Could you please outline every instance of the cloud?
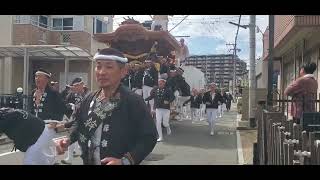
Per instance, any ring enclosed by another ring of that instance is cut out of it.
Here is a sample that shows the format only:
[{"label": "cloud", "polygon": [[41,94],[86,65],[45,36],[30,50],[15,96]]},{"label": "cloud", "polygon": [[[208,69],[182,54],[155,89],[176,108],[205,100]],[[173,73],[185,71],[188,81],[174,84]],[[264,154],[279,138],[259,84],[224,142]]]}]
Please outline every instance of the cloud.
[{"label": "cloud", "polygon": [[228,52],[228,50],[226,44],[218,44],[215,48],[215,53],[218,54],[228,54],[233,52]]}]

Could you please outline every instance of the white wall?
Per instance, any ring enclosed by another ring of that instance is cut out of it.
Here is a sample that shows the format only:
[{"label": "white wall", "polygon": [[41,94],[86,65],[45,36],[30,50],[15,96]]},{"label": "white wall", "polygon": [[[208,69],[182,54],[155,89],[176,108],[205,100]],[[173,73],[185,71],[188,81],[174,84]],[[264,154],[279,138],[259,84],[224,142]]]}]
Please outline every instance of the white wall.
[{"label": "white wall", "polygon": [[186,82],[190,85],[191,91],[193,87],[194,88],[198,90],[204,88],[205,84],[205,80],[204,73],[200,70],[192,66],[185,66],[184,68],[183,66],[184,72],[183,77],[184,77],[186,81]]},{"label": "white wall", "polygon": [[[85,30],[91,33],[92,35],[93,27],[93,18],[100,18],[98,19],[103,20],[104,17],[109,17],[109,22],[107,26],[107,32],[112,32],[113,28],[113,17],[112,19],[111,15],[90,15],[85,17]],[[103,43],[101,43],[97,41],[92,38],[91,41],[91,54],[95,54],[99,48],[100,49],[107,48],[107,45]]]},{"label": "white wall", "polygon": [[4,58],[0,58],[0,94],[3,94],[4,92],[4,88],[3,90],[4,84]]},{"label": "white wall", "polygon": [[259,60],[258,62],[257,60],[257,63],[255,67],[256,76],[257,76],[262,73],[263,60]]},{"label": "white wall", "polygon": [[0,32],[1,36],[0,41],[0,45],[12,45],[12,34],[13,20],[13,16],[11,15],[0,15]]},{"label": "white wall", "polygon": [[12,58],[10,57],[6,57],[4,60],[4,72],[3,70],[4,83],[2,88],[2,92],[6,94],[8,94],[12,93],[12,74],[13,76],[12,71]]},{"label": "white wall", "polygon": [[[256,66],[256,75],[257,77],[260,73],[262,75],[257,78],[257,88],[267,88],[268,84],[268,61],[260,61]],[[276,70],[280,70],[280,61],[274,61],[273,64],[273,69]]]},{"label": "white wall", "polygon": [[100,20],[104,21],[104,17],[108,17],[107,32],[112,32],[113,30],[113,19],[111,15],[86,15],[84,19],[84,29],[85,31],[90,33],[91,35],[93,31],[93,19],[96,18],[100,19]]},{"label": "white wall", "polygon": [[[0,59],[0,93],[10,93],[11,89],[12,69],[12,63],[11,58]],[[12,45],[12,34],[13,20],[13,16],[11,15],[0,15],[0,35],[1,33],[0,44],[2,46],[7,46]]]}]

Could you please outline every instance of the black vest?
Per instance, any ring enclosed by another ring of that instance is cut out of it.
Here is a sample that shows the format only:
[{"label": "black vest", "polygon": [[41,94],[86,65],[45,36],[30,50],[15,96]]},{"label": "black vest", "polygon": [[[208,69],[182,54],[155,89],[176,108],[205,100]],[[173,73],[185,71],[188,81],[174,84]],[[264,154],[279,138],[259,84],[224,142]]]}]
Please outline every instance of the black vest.
[{"label": "black vest", "polygon": [[199,110],[200,106],[201,102],[202,104],[202,97],[199,95],[198,94],[195,98],[195,96],[191,96],[190,99],[183,103],[185,104],[189,102],[191,102],[191,103],[190,107],[193,108],[198,108]]},{"label": "black vest", "polygon": [[145,69],[144,74],[144,85],[151,87],[156,86],[158,82],[158,74],[155,68],[153,67]]},{"label": "black vest", "polygon": [[132,86],[133,88],[142,89],[143,84],[143,80],[144,72],[143,70],[138,70],[134,72],[132,79]]},{"label": "black vest", "polygon": [[[118,106],[110,115],[111,121],[110,128],[108,128],[109,135],[103,129],[101,137],[101,143],[105,140],[107,136],[110,136],[107,147],[105,147],[101,144],[100,149],[100,158],[111,157],[120,158],[129,152],[137,165],[153,150],[156,143],[157,132],[151,116],[148,112],[147,107],[141,96],[138,95],[121,86],[119,90],[120,92],[120,101]],[[89,94],[83,101],[79,109],[75,115],[77,125],[70,135],[71,143],[78,140],[82,150],[82,158],[85,164],[90,164],[88,157],[89,157],[89,149],[88,144],[90,139],[99,125],[90,123],[88,112],[92,105],[92,101],[96,96],[99,91]]]},{"label": "black vest", "polygon": [[173,99],[175,98],[173,93],[170,88],[165,88],[161,89],[157,87],[158,88],[154,88],[151,92],[151,96],[145,99],[148,101],[149,100],[154,99],[154,104],[155,108],[171,109],[170,108],[170,103],[175,100]]},{"label": "black vest", "polygon": [[203,97],[203,103],[206,104],[206,108],[212,108],[217,109],[219,105],[219,101],[221,104],[223,101],[221,94],[217,92],[216,91],[215,96],[212,100],[211,92],[209,91],[210,92],[206,92]]},{"label": "black vest", "polygon": [[32,145],[36,142],[42,133],[45,127],[45,125],[44,121],[23,110],[19,110],[10,108],[5,108],[7,109],[2,108],[4,109],[0,109],[0,133],[5,133],[9,138],[13,140],[16,148],[21,151],[24,152]]},{"label": "black vest", "polygon": [[[35,96],[33,99],[31,106],[31,113],[36,116],[43,120],[50,120],[48,119],[62,121],[64,113],[65,113],[67,109],[63,100],[60,94],[56,91],[47,86],[43,95],[41,99],[40,105],[36,108],[35,101]],[[35,91],[31,91],[33,96],[36,90]]]}]

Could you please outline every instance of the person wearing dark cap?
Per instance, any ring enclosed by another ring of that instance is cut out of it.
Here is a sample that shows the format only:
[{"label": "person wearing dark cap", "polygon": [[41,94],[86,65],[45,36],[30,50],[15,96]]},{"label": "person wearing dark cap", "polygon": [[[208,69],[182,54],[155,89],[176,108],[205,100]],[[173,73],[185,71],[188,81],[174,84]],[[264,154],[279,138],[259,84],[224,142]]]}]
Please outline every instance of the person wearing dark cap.
[{"label": "person wearing dark cap", "polygon": [[[150,96],[150,93],[153,88],[153,87],[157,86],[158,82],[158,73],[151,60],[148,59],[145,61],[146,65],[146,69],[144,70],[143,83],[143,97],[144,99]],[[154,101],[152,100],[149,101],[150,107],[151,112],[152,112],[154,108],[153,109]]]},{"label": "person wearing dark cap", "polygon": [[20,109],[6,108],[0,108],[0,134],[3,133],[5,134],[13,141],[15,148],[19,150],[24,153],[23,165],[53,165],[55,157],[55,144],[53,140],[55,136],[55,130],[61,127],[59,121],[52,121],[42,120],[36,117],[30,113],[26,111]]},{"label": "person wearing dark cap", "polygon": [[66,85],[65,87],[60,94],[63,100],[66,102],[66,99],[70,92],[71,92],[71,88],[70,85]]},{"label": "person wearing dark cap", "polygon": [[170,89],[174,94],[175,98],[174,103],[172,105],[175,107],[177,107],[178,96],[179,92],[178,93],[177,78],[177,73],[175,69],[170,69],[168,75],[168,77],[166,81],[166,87]]},{"label": "person wearing dark cap", "polygon": [[59,83],[56,81],[51,81],[50,84],[51,88],[56,91],[59,92]]},{"label": "person wearing dark cap", "polygon": [[210,135],[214,135],[214,129],[215,123],[217,116],[218,107],[223,101],[222,97],[220,93],[216,92],[216,85],[215,83],[211,83],[210,86],[210,91],[204,93],[203,99],[203,103],[206,104],[207,119],[209,124],[210,131]]},{"label": "person wearing dark cap", "polygon": [[51,73],[43,69],[39,69],[35,74],[35,79],[36,87],[32,92],[33,98],[31,106],[31,113],[40,118],[41,119],[46,119],[57,120],[62,121],[64,113],[65,113],[66,109],[66,107],[61,96],[58,91],[53,90],[49,84],[49,81],[51,77]]},{"label": "person wearing dark cap", "polygon": [[230,92],[226,92],[226,108],[229,113],[231,106],[231,105],[233,98]]},{"label": "person wearing dark cap", "polygon": [[[66,103],[70,106],[67,106],[72,109],[72,112],[75,108],[75,106],[79,105],[82,101],[85,96],[89,93],[88,89],[85,89],[84,87],[85,83],[83,81],[81,77],[76,77],[72,82],[70,85],[71,92],[67,95],[66,99]],[[70,118],[71,114],[66,115]]]},{"label": "person wearing dark cap", "polygon": [[162,58],[160,61],[160,75],[164,74],[168,74],[170,70],[169,66],[165,58]]},{"label": "person wearing dark cap", "polygon": [[126,70],[125,65],[128,61],[121,52],[113,48],[107,48],[99,51],[93,58],[96,62],[95,73],[97,83],[100,89],[91,93],[84,98],[79,108],[76,109],[74,127],[69,138],[62,139],[57,142],[57,149],[60,154],[64,153],[69,145],[77,141],[81,147],[83,163],[86,165],[127,165],[140,164],[148,154],[152,151],[155,146],[157,138],[157,133],[155,125],[144,101],[142,97],[124,87],[121,83],[121,79],[125,76]]},{"label": "person wearing dark cap", "polygon": [[176,88],[179,93],[177,99],[177,103],[178,111],[180,114],[180,120],[182,120],[184,118],[188,118],[187,115],[184,110],[183,103],[190,98],[191,94],[190,86],[189,85],[186,81],[184,77],[182,76],[184,72],[184,71],[181,67],[177,68],[176,73],[175,82]]},{"label": "person wearing dark cap", "polygon": [[155,103],[154,107],[156,111],[156,126],[158,133],[159,138],[158,138],[157,142],[163,141],[162,128],[162,123],[167,130],[167,134],[170,135],[171,131],[169,122],[170,114],[170,103],[172,103],[173,102],[175,97],[174,97],[173,93],[170,88],[166,88],[165,83],[167,82],[166,81],[165,77],[161,76],[158,80],[158,87],[156,87],[151,91],[151,95],[147,98],[144,100],[147,101],[154,99]]},{"label": "person wearing dark cap", "polygon": [[136,63],[134,67],[135,69],[134,73],[132,77],[132,84],[133,90],[132,88],[133,92],[134,92],[139,95],[142,96],[142,92],[143,80],[144,70],[142,66],[140,64]]},{"label": "person wearing dark cap", "polygon": [[[68,116],[70,120],[66,123],[64,125],[65,128],[71,128],[73,124],[75,121],[75,117],[72,116],[72,114],[74,115],[74,110],[80,107],[80,105],[85,96],[89,94],[89,90],[84,88],[85,83],[84,82],[81,77],[76,77],[72,82],[70,86],[71,86],[71,92],[67,97],[67,102],[68,106],[66,106],[72,109],[68,111],[73,113],[66,115]],[[76,148],[79,146],[77,142],[76,142],[69,146],[67,153],[67,157],[64,160],[60,161],[64,164],[72,164],[73,159],[73,155],[76,154]]]},{"label": "person wearing dark cap", "polygon": [[133,72],[134,74],[133,68],[132,66],[128,66],[128,69],[124,78],[122,78],[121,82],[123,82],[121,83],[129,89],[132,90],[132,80]]},{"label": "person wearing dark cap", "polygon": [[202,102],[202,98],[199,93],[198,90],[194,89],[192,91],[192,94],[188,100],[183,103],[183,107],[184,106],[189,102],[191,102],[191,118],[192,122],[195,122],[196,120],[200,120],[200,117],[196,115],[201,114],[199,113],[200,109],[200,105]]}]

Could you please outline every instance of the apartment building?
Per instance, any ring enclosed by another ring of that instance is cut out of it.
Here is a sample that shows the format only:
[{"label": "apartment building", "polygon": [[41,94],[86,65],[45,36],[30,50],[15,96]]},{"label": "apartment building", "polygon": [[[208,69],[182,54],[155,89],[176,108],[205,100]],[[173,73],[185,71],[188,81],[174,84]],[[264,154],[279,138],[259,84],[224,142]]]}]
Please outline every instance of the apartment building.
[{"label": "apartment building", "polygon": [[[317,64],[317,69],[314,74],[319,84],[319,76],[320,42],[320,16],[308,15],[275,15],[274,20],[274,66],[273,68],[274,72],[273,81],[278,78],[277,84],[277,88],[282,97],[285,88],[294,80],[298,78],[300,69],[305,63],[314,62]],[[269,29],[267,29],[264,34],[263,42],[264,46],[263,55],[263,60],[261,63],[260,71],[261,75],[256,75],[262,77],[258,80],[258,86],[260,80],[261,84],[267,84],[267,74],[268,64],[269,34]],[[320,93],[319,88],[317,93]]]},{"label": "apartment building", "polygon": [[[95,86],[92,74],[93,66],[91,59],[92,55],[97,52],[97,49],[106,47],[106,45],[97,41],[92,38],[95,33],[105,33],[113,31],[113,15],[1,15],[0,18],[0,72],[0,94],[7,94],[14,93],[17,87],[23,87],[24,77],[24,56],[23,52],[26,46],[29,48],[28,55],[28,93],[34,86],[34,80],[33,72],[39,68],[44,68],[49,70],[53,75],[52,80],[58,81],[61,89],[76,76],[82,76],[88,87],[93,87]],[[62,47],[66,51],[59,51]],[[67,80],[64,73],[67,72]],[[49,45],[55,45],[56,47]]]},{"label": "apartment building", "polygon": [[[230,80],[232,83],[233,77],[234,68],[233,59],[233,54],[218,54],[216,55],[197,55],[188,57],[187,60],[186,65],[189,66],[194,66],[204,72],[208,84],[210,82],[216,82],[219,87],[228,88],[229,86]],[[238,56],[235,57],[236,63],[236,76],[237,84],[241,84],[240,83],[244,74],[246,74],[247,70],[246,63],[242,60],[240,60]]]}]

